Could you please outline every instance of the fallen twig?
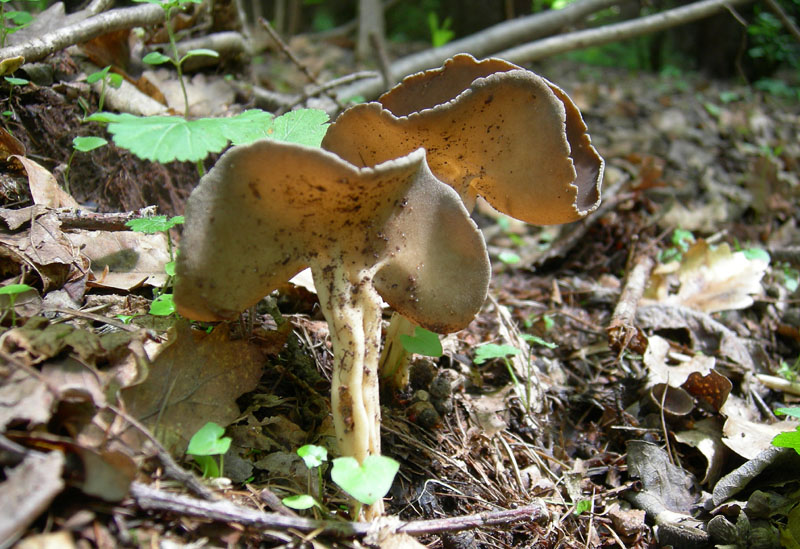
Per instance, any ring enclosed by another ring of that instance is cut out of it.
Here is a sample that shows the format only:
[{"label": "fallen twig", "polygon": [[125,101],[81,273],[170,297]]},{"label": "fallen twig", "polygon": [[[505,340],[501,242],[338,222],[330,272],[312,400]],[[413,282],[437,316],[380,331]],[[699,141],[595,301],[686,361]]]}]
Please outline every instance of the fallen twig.
[{"label": "fallen twig", "polygon": [[[268,513],[243,507],[228,501],[205,501],[179,494],[170,493],[135,481],[131,486],[130,494],[138,506],[147,510],[169,512],[223,522],[232,522],[261,529],[271,529],[284,530],[291,528],[303,533],[314,532],[333,537],[342,538],[362,537],[373,531],[377,525],[370,523],[318,520],[289,516],[277,513]],[[406,522],[395,522],[394,531],[416,536],[507,524],[524,521],[538,522],[547,518],[548,514],[543,504],[534,504],[514,509],[441,519]]]},{"label": "fallen twig", "polygon": [[156,206],[149,206],[135,211],[108,213],[100,213],[83,210],[69,209],[58,210],[57,215],[63,229],[103,230],[106,231],[126,231],[131,230],[124,224],[134,219],[153,216],[156,212]]},{"label": "fallen twig", "polygon": [[38,61],[51,54],[76,44],[88,41],[99,36],[118,30],[140,26],[144,27],[162,22],[164,18],[164,12],[159,4],[148,4],[129,8],[122,8],[98,14],[73,25],[48,33],[27,43],[0,49],[0,60],[21,56],[28,62]]},{"label": "fallen twig", "polygon": [[622,291],[607,328],[610,347],[620,354],[629,347],[639,354],[643,354],[647,346],[647,340],[644,334],[635,324],[634,320],[638,304],[643,294],[648,280],[655,263],[653,258],[648,254],[643,254],[638,257],[628,271]]}]

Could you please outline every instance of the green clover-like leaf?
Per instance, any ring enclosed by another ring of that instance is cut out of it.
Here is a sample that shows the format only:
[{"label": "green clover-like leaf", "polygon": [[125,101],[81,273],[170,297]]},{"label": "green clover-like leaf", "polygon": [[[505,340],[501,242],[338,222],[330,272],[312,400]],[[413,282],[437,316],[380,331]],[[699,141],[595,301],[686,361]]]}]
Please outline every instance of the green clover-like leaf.
[{"label": "green clover-like leaf", "polygon": [[197,456],[208,456],[225,454],[229,449],[233,439],[224,436],[225,429],[216,423],[208,422],[202,427],[191,437],[186,453]]},{"label": "green clover-like leaf", "polygon": [[334,459],[331,474],[331,479],[346,492],[362,504],[371,505],[386,495],[391,487],[394,478],[399,468],[398,462],[386,456],[372,455],[366,457],[361,465],[352,457],[345,457]]},{"label": "green clover-like leaf", "polygon": [[407,352],[419,354],[424,356],[435,357],[440,357],[443,353],[443,349],[438,334],[417,326],[416,326],[413,336],[402,334],[399,338],[403,347]]}]

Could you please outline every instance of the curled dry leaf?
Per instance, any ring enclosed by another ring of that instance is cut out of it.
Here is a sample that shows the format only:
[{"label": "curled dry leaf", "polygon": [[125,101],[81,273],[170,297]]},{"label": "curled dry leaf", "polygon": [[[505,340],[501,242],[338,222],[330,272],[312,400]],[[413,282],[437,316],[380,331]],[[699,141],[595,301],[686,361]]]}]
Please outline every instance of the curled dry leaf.
[{"label": "curled dry leaf", "polygon": [[331,125],[322,145],[357,166],[371,166],[406,154],[419,147],[425,148],[433,174],[454,188],[471,208],[477,195],[482,196],[496,209],[510,216],[533,224],[544,225],[575,221],[598,207],[604,162],[592,145],[580,112],[564,91],[532,72],[497,58],[478,61],[468,54],[460,54],[447,61],[443,67],[410,76],[375,102],[358,105],[347,110]]}]

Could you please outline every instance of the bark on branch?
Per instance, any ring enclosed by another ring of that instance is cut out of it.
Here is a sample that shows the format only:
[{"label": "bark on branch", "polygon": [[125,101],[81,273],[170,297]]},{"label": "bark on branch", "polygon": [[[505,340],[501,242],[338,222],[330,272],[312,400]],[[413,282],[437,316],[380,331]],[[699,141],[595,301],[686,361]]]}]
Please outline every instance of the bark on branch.
[{"label": "bark on branch", "polygon": [[140,26],[149,26],[164,21],[164,11],[159,5],[151,4],[146,4],[135,7],[118,9],[96,15],[72,25],[46,34],[27,43],[0,49],[0,60],[21,56],[28,62],[38,61],[53,53],[73,45],[84,42],[113,31]]},{"label": "bark on branch", "polygon": [[[229,501],[205,501],[183,495],[166,492],[138,482],[132,482],[130,490],[130,495],[141,509],[167,512],[224,522],[232,522],[264,530],[281,530],[294,529],[303,533],[318,532],[327,536],[339,538],[349,538],[360,537],[370,534],[376,526],[370,523],[316,520],[276,513],[267,513],[237,505]],[[538,522],[547,518],[548,514],[543,504],[533,504],[515,509],[489,512],[451,518],[405,522],[398,521],[391,525],[395,531],[415,536],[507,524],[523,521]]]},{"label": "bark on branch", "polygon": [[[620,0],[580,0],[559,11],[549,11],[507,21],[488,28],[482,31],[439,47],[427,50],[402,58],[391,65],[391,77],[395,82],[410,74],[441,65],[444,60],[458,53],[470,53],[476,57],[484,57],[502,49],[521,42],[552,34],[598,11],[619,3]],[[337,97],[344,99],[359,95],[371,99],[386,90],[381,78],[374,78],[341,90]]]},{"label": "bark on branch", "polygon": [[656,32],[714,15],[733,6],[749,3],[754,0],[703,0],[691,4],[652,15],[593,29],[589,29],[547,38],[502,51],[496,55],[514,63],[525,63],[541,59],[564,52],[591,46],[595,46]]}]

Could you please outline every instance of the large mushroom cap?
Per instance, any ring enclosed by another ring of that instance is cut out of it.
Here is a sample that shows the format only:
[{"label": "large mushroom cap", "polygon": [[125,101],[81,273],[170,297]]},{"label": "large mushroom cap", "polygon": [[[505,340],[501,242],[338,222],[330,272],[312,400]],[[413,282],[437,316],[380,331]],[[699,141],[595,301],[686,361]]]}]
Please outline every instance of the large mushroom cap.
[{"label": "large mushroom cap", "polygon": [[357,166],[372,166],[422,147],[427,151],[429,164],[435,176],[452,186],[463,197],[483,196],[493,207],[509,215],[533,224],[555,224],[577,220],[599,205],[603,162],[592,145],[579,111],[563,91],[535,74],[496,58],[478,62],[471,56],[461,54],[447,62],[444,67],[409,77],[375,103],[358,105],[347,110],[330,126],[322,146]]},{"label": "large mushroom cap", "polygon": [[185,228],[178,261],[175,300],[181,315],[207,321],[233,318],[305,267],[324,269],[339,264],[353,274],[354,285],[362,272],[374,268],[376,289],[399,312],[432,329],[456,330],[466,325],[479,310],[488,289],[489,263],[483,238],[455,192],[430,174],[422,149],[370,168],[356,168],[331,153],[299,145],[265,140],[234,148],[225,153],[194,190],[187,203]]}]

